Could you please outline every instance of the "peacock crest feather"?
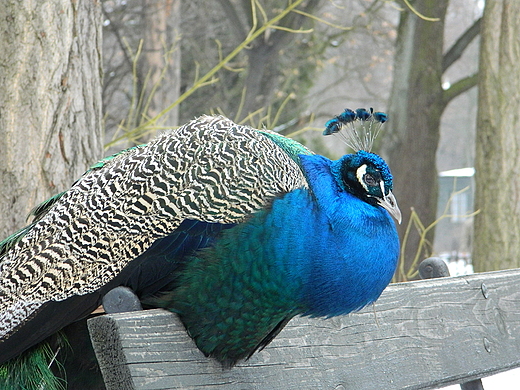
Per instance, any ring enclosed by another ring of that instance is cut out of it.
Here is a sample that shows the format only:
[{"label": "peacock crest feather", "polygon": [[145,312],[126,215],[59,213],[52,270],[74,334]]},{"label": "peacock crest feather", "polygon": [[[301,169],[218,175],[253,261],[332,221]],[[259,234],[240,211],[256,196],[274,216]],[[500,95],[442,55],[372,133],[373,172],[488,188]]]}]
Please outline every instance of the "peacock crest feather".
[{"label": "peacock crest feather", "polygon": [[332,134],[337,135],[354,151],[362,150],[370,152],[383,124],[388,120],[387,114],[380,112],[374,112],[373,108],[366,109],[362,108],[354,110],[346,108],[344,112],[330,120],[325,124],[326,128],[322,133],[327,136]]}]

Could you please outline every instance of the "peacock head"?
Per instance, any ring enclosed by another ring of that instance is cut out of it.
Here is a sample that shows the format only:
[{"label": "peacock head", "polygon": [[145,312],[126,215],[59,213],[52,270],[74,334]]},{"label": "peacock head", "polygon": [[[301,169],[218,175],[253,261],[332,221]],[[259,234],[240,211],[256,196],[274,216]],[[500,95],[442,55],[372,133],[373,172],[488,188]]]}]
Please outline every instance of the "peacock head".
[{"label": "peacock head", "polygon": [[370,152],[374,142],[382,126],[388,119],[387,114],[380,112],[374,112],[372,108],[368,110],[361,108],[356,110],[345,109],[343,113],[330,120],[326,124],[326,128],[323,134],[328,135],[334,134],[340,136],[347,145],[358,152],[343,157],[337,161],[335,171],[341,186],[346,190],[365,202],[374,206],[382,206],[401,224],[401,213],[392,191],[393,187],[391,171],[385,161],[379,156]]},{"label": "peacock head", "polygon": [[400,224],[401,222],[401,213],[396,200],[392,192],[393,185],[391,172],[385,161],[379,155],[361,150],[353,154],[346,155],[337,161],[337,176],[341,185],[344,189],[365,202],[374,206],[380,206],[387,210]]}]

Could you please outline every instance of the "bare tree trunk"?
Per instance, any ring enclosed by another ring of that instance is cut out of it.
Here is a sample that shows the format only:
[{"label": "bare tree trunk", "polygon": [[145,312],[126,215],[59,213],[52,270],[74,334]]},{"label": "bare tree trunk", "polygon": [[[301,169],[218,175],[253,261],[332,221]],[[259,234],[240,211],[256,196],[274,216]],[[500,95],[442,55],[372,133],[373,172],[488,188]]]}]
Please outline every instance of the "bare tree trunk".
[{"label": "bare tree trunk", "polygon": [[[155,116],[179,97],[180,83],[181,54],[179,41],[180,37],[181,0],[143,0],[143,55],[141,64],[141,81],[146,80],[144,95],[148,101],[147,107],[143,107],[144,111],[148,118]],[[178,105],[161,119],[161,123],[167,126],[173,126],[178,124]]]},{"label": "bare tree trunk", "polygon": [[[436,152],[440,135],[440,118],[445,105],[442,88],[444,19],[449,0],[418,0],[413,3],[415,8],[424,15],[441,19],[435,22],[422,20],[409,11],[402,13],[398,33],[398,44],[394,69],[394,79],[388,112],[390,117],[389,130],[391,137],[386,140],[382,153],[387,159],[394,175],[394,190],[403,214],[403,223],[399,228],[401,240],[411,216],[411,208],[415,209],[424,224],[428,225],[436,219],[437,187]],[[406,270],[412,268],[420,237],[413,228],[407,241],[404,256]]]},{"label": "bare tree trunk", "polygon": [[27,212],[38,202],[70,186],[102,152],[101,89],[101,16],[99,3],[95,1],[27,0],[4,0],[0,9],[0,23],[2,34],[0,42],[0,83],[2,90],[0,97],[0,148],[2,155],[0,162],[0,180],[2,187],[0,194],[0,237],[4,237],[24,225]]},{"label": "bare tree trunk", "polygon": [[481,212],[475,217],[474,246],[473,256],[475,270],[479,272],[520,267],[520,79],[520,18],[520,3],[516,0],[487,0],[484,11],[480,54],[479,103],[477,123],[476,158],[476,182],[475,207]]}]

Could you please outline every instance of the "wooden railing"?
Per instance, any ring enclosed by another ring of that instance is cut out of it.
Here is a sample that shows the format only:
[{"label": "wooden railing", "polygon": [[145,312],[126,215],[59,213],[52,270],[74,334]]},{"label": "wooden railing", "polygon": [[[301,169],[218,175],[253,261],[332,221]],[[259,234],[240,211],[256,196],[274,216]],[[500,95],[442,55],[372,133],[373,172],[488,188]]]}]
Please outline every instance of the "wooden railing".
[{"label": "wooden railing", "polygon": [[161,310],[152,310],[104,315],[88,320],[91,337],[108,390],[145,389],[297,389],[369,390],[428,389],[467,382],[463,388],[479,388],[476,379],[520,366],[520,269],[395,284],[389,286],[374,306],[348,316],[326,319],[294,318],[264,351],[226,371],[214,360],[204,357],[195,346],[174,314]]}]

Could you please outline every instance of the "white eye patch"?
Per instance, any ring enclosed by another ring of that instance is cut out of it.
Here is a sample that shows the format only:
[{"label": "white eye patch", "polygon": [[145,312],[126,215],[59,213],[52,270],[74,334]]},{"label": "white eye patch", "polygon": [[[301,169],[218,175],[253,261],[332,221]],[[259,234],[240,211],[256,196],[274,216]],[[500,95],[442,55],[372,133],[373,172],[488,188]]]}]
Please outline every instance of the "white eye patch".
[{"label": "white eye patch", "polygon": [[381,178],[380,172],[367,173],[367,165],[363,164],[357,169],[356,173],[357,179],[369,196],[375,196],[368,194],[373,193],[375,187],[380,187],[382,195],[384,195],[384,182]]},{"label": "white eye patch", "polygon": [[368,187],[365,182],[364,177],[366,173],[367,167],[367,166],[368,165],[364,164],[357,169],[356,174],[358,182],[362,185],[366,192],[367,191],[368,193]]}]

